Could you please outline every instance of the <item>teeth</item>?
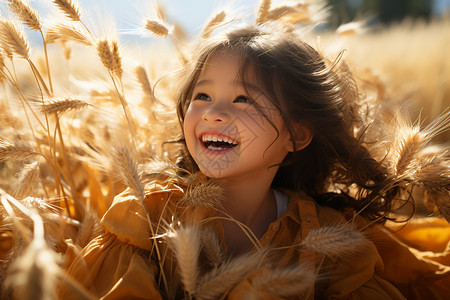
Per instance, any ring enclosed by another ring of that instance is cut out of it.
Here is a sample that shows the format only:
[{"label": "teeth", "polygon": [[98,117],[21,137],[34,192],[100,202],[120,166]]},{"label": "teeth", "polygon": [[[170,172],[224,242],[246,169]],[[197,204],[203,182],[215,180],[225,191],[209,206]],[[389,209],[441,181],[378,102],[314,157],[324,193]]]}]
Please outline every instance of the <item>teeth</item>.
[{"label": "teeth", "polygon": [[227,143],[236,145],[238,143],[226,137],[218,136],[216,135],[206,134],[201,137],[201,138],[203,142],[225,142]]}]

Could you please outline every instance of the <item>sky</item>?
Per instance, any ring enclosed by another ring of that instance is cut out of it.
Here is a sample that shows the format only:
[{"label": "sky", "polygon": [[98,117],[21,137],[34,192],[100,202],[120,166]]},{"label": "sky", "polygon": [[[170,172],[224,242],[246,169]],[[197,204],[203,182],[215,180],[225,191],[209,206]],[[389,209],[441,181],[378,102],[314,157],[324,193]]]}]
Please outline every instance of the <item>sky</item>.
[{"label": "sky", "polygon": [[[133,40],[142,42],[142,31],[145,33],[143,20],[152,17],[152,4],[158,0],[77,0],[82,10],[82,17],[96,25],[104,23],[103,20],[107,16],[113,19],[118,30],[122,41],[128,41]],[[213,14],[224,8],[228,10],[232,8],[231,16],[243,16],[255,14],[255,9],[260,0],[160,0],[157,2],[162,5],[167,15],[168,22],[176,22],[186,30],[188,35],[192,37],[198,34],[203,26]],[[440,15],[445,11],[449,11],[450,7],[450,0],[429,0],[433,2],[433,10],[436,15]],[[30,0],[31,3],[39,12],[41,7],[45,11],[46,6],[51,5],[52,0]],[[4,15],[2,4],[5,5],[4,1],[0,1],[0,15]],[[34,39],[39,40],[41,39],[38,37],[29,36],[32,44]],[[148,39],[152,39],[151,35],[147,34]],[[274,4],[279,1],[273,0]],[[139,28],[141,32],[137,32]]]},{"label": "sky", "polygon": [[[236,9],[239,15],[244,14],[252,14],[259,0],[236,0],[232,1],[228,0],[162,0],[158,1],[162,6],[167,15],[169,23],[174,20],[181,25],[191,35],[198,33],[202,27],[214,13],[224,8],[232,7]],[[92,10],[99,10],[104,13],[112,15],[116,21],[117,27],[125,31],[137,26],[136,22],[144,17],[151,18],[151,4],[156,2],[151,0],[133,0],[129,1],[123,0],[78,0],[79,4],[82,8]]]}]

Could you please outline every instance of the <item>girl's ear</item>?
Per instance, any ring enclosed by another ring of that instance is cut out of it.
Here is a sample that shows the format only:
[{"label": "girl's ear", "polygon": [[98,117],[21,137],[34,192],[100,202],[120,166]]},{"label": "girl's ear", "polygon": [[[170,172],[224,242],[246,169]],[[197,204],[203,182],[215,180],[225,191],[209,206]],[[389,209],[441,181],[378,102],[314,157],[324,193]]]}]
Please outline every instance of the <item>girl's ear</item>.
[{"label": "girl's ear", "polygon": [[293,132],[295,141],[292,141],[292,138],[289,139],[289,146],[288,151],[293,152],[294,152],[294,144],[295,146],[295,151],[298,151],[303,149],[307,147],[310,143],[313,137],[314,136],[313,131],[310,127],[306,125],[301,123],[297,123],[294,127],[294,132]]}]

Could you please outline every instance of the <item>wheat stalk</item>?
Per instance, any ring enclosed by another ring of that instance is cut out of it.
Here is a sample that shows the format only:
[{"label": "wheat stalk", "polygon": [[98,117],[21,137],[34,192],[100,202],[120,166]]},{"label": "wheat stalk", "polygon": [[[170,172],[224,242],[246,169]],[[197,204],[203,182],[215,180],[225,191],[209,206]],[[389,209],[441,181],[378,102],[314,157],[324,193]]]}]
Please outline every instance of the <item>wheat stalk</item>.
[{"label": "wheat stalk", "polygon": [[12,143],[0,138],[0,161],[9,160],[24,161],[35,158],[38,155],[41,153],[36,152],[31,144],[28,142],[20,140]]},{"label": "wheat stalk", "polygon": [[82,100],[66,98],[60,98],[54,97],[52,98],[46,99],[42,108],[42,111],[48,115],[53,114],[61,114],[67,111],[72,110],[80,110],[88,106],[89,104]]},{"label": "wheat stalk", "polygon": [[174,250],[182,282],[186,291],[191,295],[195,294],[198,275],[198,258],[200,250],[200,236],[199,229],[195,227],[183,227],[173,231],[174,232],[169,235],[171,244]]},{"label": "wheat stalk", "polygon": [[167,37],[167,36],[169,33],[169,31],[167,27],[160,22],[159,22],[155,20],[149,20],[151,19],[147,20],[145,28],[151,32],[155,35],[161,37]]},{"label": "wheat stalk", "polygon": [[20,173],[17,181],[13,188],[13,196],[18,199],[26,198],[26,196],[34,195],[39,178],[40,171],[39,164],[37,161],[32,162],[32,163],[24,165]]},{"label": "wheat stalk", "polygon": [[153,93],[147,73],[144,67],[143,66],[139,66],[135,68],[135,74],[139,83],[141,86],[142,90],[146,96],[153,98]]},{"label": "wheat stalk", "polygon": [[265,251],[261,250],[253,253],[248,253],[229,261],[214,269],[201,277],[198,283],[195,295],[197,299],[218,299],[242,280],[249,272],[256,270],[261,263],[266,253]]},{"label": "wheat stalk", "polygon": [[78,6],[74,1],[70,0],[53,0],[53,2],[66,16],[74,21],[80,21],[81,17],[80,10]]},{"label": "wheat stalk", "polygon": [[80,44],[88,46],[92,46],[94,43],[91,37],[85,33],[80,29],[78,27],[71,24],[56,24],[51,28],[47,31],[45,39],[47,43],[52,43],[58,40],[65,41],[73,41]]},{"label": "wheat stalk", "polygon": [[225,11],[221,11],[215,15],[208,23],[204,28],[201,33],[200,36],[202,38],[208,38],[216,27],[221,23],[222,23],[226,16],[226,15]]},{"label": "wheat stalk", "polygon": [[[255,276],[251,281],[252,289],[248,289],[250,294],[246,295],[250,299],[259,299],[258,295],[260,294],[273,297],[280,297],[284,298],[296,296],[299,297],[314,286],[315,276],[309,269],[302,265],[291,267],[282,269],[268,270],[266,272],[262,272]],[[253,291],[257,295],[250,295]]]},{"label": "wheat stalk", "polygon": [[267,19],[267,17],[271,4],[271,0],[261,0],[260,5],[259,3],[258,10],[256,16],[256,21],[255,19],[256,24],[260,24],[264,23]]},{"label": "wheat stalk", "polygon": [[0,84],[3,80],[3,79],[7,78],[7,76],[5,72],[4,71],[5,66],[6,68],[4,57],[2,52],[0,50]]},{"label": "wheat stalk", "polygon": [[363,252],[368,246],[370,242],[362,233],[354,230],[348,225],[344,225],[340,226],[323,226],[317,229],[313,229],[302,241],[300,245],[309,250],[315,251],[331,258],[349,259]]},{"label": "wheat stalk", "polygon": [[16,25],[14,21],[10,20],[0,20],[0,41],[6,46],[5,49],[9,48],[18,55],[27,60],[31,59],[30,58],[30,47],[28,42],[24,35],[23,30],[20,26]]},{"label": "wheat stalk", "polygon": [[22,0],[8,0],[8,3],[11,10],[13,12],[29,27],[33,30],[37,31],[41,31],[42,27],[37,12],[32,8],[30,4]]}]

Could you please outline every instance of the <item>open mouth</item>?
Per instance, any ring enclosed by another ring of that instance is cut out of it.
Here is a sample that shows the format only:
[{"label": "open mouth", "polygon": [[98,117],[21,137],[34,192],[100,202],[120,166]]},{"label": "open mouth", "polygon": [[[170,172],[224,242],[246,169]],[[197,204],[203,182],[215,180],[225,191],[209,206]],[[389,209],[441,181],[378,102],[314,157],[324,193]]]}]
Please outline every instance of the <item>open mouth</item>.
[{"label": "open mouth", "polygon": [[201,140],[205,148],[209,150],[216,151],[228,150],[233,148],[237,146],[238,142],[230,137],[222,135],[210,134],[205,134],[201,136]]}]

